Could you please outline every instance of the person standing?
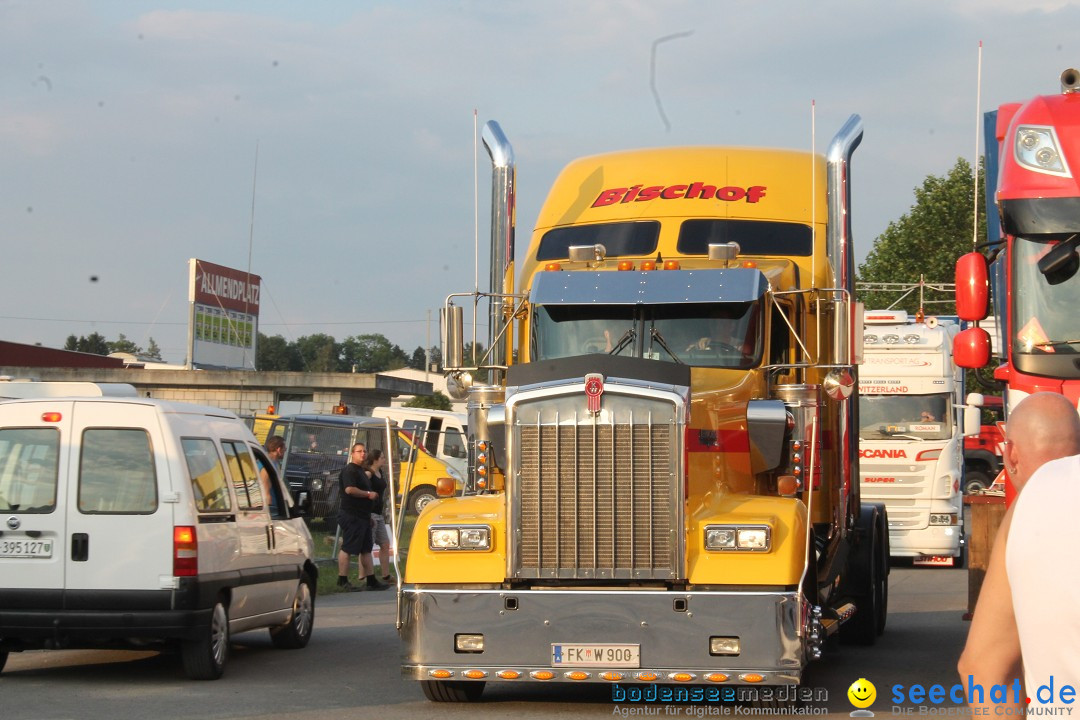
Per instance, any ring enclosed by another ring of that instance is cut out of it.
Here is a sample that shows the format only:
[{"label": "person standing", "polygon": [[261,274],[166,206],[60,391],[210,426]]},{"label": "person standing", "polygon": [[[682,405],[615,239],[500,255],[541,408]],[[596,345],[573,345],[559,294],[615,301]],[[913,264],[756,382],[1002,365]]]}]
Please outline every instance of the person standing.
[{"label": "person standing", "polygon": [[380,449],[374,448],[368,456],[366,468],[370,474],[370,481],[372,489],[379,494],[379,498],[374,502],[372,514],[374,544],[379,548],[378,554],[382,580],[387,583],[391,579],[390,570],[390,540],[385,516],[388,484],[385,475],[386,458]]},{"label": "person standing", "polygon": [[[1009,687],[1005,710],[998,703],[993,712],[1022,715],[1026,697],[1037,707],[1062,707],[1058,693],[1064,685],[1080,686],[1080,616],[1070,610],[1080,604],[1080,575],[1067,569],[1073,568],[1075,549],[1080,543],[1080,526],[1075,519],[1080,506],[1080,418],[1071,402],[1058,393],[1040,392],[1028,396],[1015,407],[1006,424],[1005,463],[1019,495],[1004,516],[996,537],[964,650],[958,664],[962,685],[982,687],[982,696],[968,697],[969,704],[987,714],[994,703],[987,695],[995,684]],[[1053,698],[1045,691],[1053,675]]]},{"label": "person standing", "polygon": [[[279,436],[272,436],[267,441],[265,447],[269,458],[274,464],[275,469],[280,473],[280,465],[285,453],[285,444],[283,438]],[[269,470],[264,465],[260,459],[256,457],[259,473],[259,477],[264,497],[267,503],[273,504],[274,495],[271,490]]]},{"label": "person standing", "polygon": [[338,520],[342,535],[342,544],[338,556],[338,587],[350,591],[362,590],[364,586],[353,586],[348,579],[350,557],[354,555],[359,557],[360,577],[366,577],[367,588],[381,590],[389,587],[375,579],[371,553],[373,545],[373,530],[371,516],[374,501],[378,498],[378,494],[372,489],[369,476],[363,467],[366,456],[366,449],[363,443],[355,443],[351,449],[350,460],[340,473],[341,498]]}]

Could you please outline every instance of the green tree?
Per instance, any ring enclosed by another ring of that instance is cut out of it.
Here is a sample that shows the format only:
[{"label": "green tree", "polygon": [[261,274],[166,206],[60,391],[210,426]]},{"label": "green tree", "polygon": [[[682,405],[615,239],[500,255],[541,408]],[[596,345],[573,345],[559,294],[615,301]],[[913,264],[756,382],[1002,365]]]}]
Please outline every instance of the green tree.
[{"label": "green tree", "polygon": [[114,353],[118,352],[127,353],[138,356],[142,354],[142,349],[132,341],[127,339],[123,333],[119,333],[117,341],[107,342],[109,352]]},{"label": "green tree", "polygon": [[[859,267],[857,279],[859,283],[918,283],[922,275],[927,283],[954,283],[956,258],[972,249],[973,229],[972,217],[974,192],[971,165],[960,157],[945,177],[928,176],[921,187],[914,190],[915,202],[908,213],[890,224],[883,234],[876,239],[873,248]],[[913,314],[918,310],[919,294],[917,290],[897,302],[901,292],[868,288],[864,286],[857,291],[858,299],[864,302],[867,309],[883,309],[891,306]],[[950,315],[954,313],[954,294],[927,289],[924,293],[925,311],[931,315]],[[979,167],[978,242],[983,242],[986,236],[985,204],[983,192],[983,169]]]},{"label": "green tree", "polygon": [[416,396],[402,404],[403,407],[431,409],[449,411],[453,409],[452,402],[445,394],[440,391],[435,391],[433,395],[427,396]]},{"label": "green tree", "polygon": [[256,360],[256,368],[261,371],[293,371],[301,369],[301,362],[295,346],[291,344],[281,335],[269,336],[259,333]]},{"label": "green tree", "polygon": [[110,345],[101,334],[94,332],[87,336],[81,336],[69,335],[66,341],[64,349],[66,350],[96,354],[101,355],[108,355],[110,351]]},{"label": "green tree", "polygon": [[161,350],[154,338],[150,337],[148,341],[148,347],[144,352],[144,356],[149,359],[160,361],[162,361]]},{"label": "green tree", "polygon": [[429,360],[432,365],[441,366],[441,352],[438,348],[433,346],[426,351],[422,346],[418,346],[413,352],[408,363],[408,367],[419,370],[425,370],[425,365]]},{"label": "green tree", "polygon": [[346,338],[341,345],[341,372],[354,372],[369,373],[402,368],[408,364],[409,356],[398,346],[392,343],[382,334],[365,334]]},{"label": "green tree", "polygon": [[332,336],[320,333],[311,335],[300,337],[295,343],[296,351],[300,359],[301,367],[296,369],[312,372],[338,372],[342,349]]}]

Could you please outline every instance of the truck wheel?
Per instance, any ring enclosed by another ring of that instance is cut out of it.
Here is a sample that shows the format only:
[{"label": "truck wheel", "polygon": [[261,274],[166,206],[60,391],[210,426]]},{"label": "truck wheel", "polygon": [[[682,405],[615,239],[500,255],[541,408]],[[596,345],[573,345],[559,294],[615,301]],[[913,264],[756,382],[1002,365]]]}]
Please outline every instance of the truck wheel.
[{"label": "truck wheel", "polygon": [[846,643],[868,646],[875,644],[879,626],[883,624],[883,613],[888,609],[880,607],[883,601],[887,603],[887,588],[881,561],[881,528],[884,508],[864,507],[860,516],[859,543],[852,550],[849,562],[850,585],[848,590],[856,608],[855,616],[843,625],[840,630],[841,640]]},{"label": "truck wheel", "polygon": [[480,699],[485,686],[485,682],[435,681],[421,681],[423,692],[428,700],[434,702],[474,702]]},{"label": "truck wheel", "polygon": [[0,672],[2,672],[7,660],[9,653],[8,651],[0,651]]},{"label": "truck wheel", "polygon": [[306,573],[301,575],[293,605],[292,613],[287,624],[270,629],[271,640],[276,647],[282,649],[299,649],[305,647],[308,643],[312,634],[314,618],[314,594],[311,581]]},{"label": "truck wheel", "polygon": [[409,496],[409,506],[411,511],[418,515],[428,504],[436,499],[435,489],[430,486],[423,486],[412,491]]},{"label": "truck wheel", "polygon": [[974,494],[990,486],[991,484],[991,478],[984,472],[980,470],[964,470],[964,481],[963,490],[964,494]]},{"label": "truck wheel", "polygon": [[215,603],[208,626],[204,628],[202,636],[196,640],[184,641],[180,647],[185,671],[190,680],[215,680],[222,676],[228,655],[229,645],[228,611],[220,597]]},{"label": "truck wheel", "polygon": [[888,577],[890,570],[890,553],[889,538],[887,526],[887,518],[879,515],[880,519],[878,531],[878,562],[877,583],[875,587],[877,616],[876,633],[879,636],[883,634],[887,623],[888,601]]}]

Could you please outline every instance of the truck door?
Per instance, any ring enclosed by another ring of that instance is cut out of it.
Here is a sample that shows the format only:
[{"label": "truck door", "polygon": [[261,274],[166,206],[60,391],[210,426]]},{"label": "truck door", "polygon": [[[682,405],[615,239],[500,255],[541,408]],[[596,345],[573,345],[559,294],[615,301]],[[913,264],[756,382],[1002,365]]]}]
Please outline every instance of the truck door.
[{"label": "truck door", "polygon": [[40,590],[55,591],[55,595],[43,595],[41,601],[51,607],[59,607],[64,585],[66,543],[66,519],[62,502],[57,501],[65,496],[69,443],[65,441],[70,432],[71,401],[51,401],[47,403],[8,403],[3,407],[0,431],[0,523],[0,573],[4,590]]},{"label": "truck door", "polygon": [[166,451],[156,411],[154,406],[122,403],[75,402],[69,439],[72,482],[67,487],[66,570],[68,595],[83,590],[153,590],[171,587],[172,577],[174,498]]}]

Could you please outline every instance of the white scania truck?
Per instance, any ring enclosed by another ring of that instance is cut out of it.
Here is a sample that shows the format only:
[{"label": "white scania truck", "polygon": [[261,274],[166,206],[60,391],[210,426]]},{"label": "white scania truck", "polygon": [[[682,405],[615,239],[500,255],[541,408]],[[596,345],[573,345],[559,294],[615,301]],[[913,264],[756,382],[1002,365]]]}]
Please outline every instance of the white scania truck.
[{"label": "white scania truck", "polygon": [[962,487],[963,447],[963,373],[952,361],[952,343],[959,330],[957,323],[929,318],[918,323],[904,311],[869,311],[865,312],[864,357],[859,372],[859,444],[861,495],[864,500],[884,502],[887,507],[891,556],[912,558],[916,565],[962,566],[964,557]]}]

